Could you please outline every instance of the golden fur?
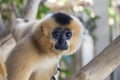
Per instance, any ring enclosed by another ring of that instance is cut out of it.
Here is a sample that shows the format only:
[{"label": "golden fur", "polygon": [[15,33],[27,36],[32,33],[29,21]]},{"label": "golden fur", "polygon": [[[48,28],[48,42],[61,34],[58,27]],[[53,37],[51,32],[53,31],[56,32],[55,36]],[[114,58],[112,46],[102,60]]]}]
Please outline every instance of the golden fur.
[{"label": "golden fur", "polygon": [[0,56],[0,80],[7,80],[7,73],[6,68],[4,62]]},{"label": "golden fur", "polygon": [[[61,55],[71,54],[77,50],[80,44],[83,31],[82,26],[78,21],[78,20],[76,21],[72,15],[73,20],[71,20],[70,24],[66,25],[62,25],[57,23],[51,16],[52,15],[50,15],[35,23],[37,24],[31,27],[29,27],[33,29],[25,30],[26,32],[25,37],[18,41],[16,46],[12,51],[9,56],[6,62],[7,69],[8,75],[8,80],[50,80],[52,76],[56,73],[57,69],[57,64],[58,66],[59,60]],[[73,34],[72,39],[69,40],[69,49],[64,51],[56,50],[54,48],[55,42],[53,39],[51,35],[51,31],[57,27],[60,26],[60,28],[67,28],[71,29]]]}]

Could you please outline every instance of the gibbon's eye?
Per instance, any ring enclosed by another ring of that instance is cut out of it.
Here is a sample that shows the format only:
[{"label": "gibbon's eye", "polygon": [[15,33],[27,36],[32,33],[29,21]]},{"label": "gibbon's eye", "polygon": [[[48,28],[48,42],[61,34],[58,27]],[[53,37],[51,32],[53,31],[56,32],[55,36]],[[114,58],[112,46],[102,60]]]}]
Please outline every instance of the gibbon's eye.
[{"label": "gibbon's eye", "polygon": [[61,35],[62,31],[60,28],[56,28],[58,29],[53,30],[52,35],[54,39],[59,39],[60,35]]},{"label": "gibbon's eye", "polygon": [[68,39],[71,39],[72,35],[72,34],[71,30],[67,30],[65,31],[66,39],[70,40]]}]

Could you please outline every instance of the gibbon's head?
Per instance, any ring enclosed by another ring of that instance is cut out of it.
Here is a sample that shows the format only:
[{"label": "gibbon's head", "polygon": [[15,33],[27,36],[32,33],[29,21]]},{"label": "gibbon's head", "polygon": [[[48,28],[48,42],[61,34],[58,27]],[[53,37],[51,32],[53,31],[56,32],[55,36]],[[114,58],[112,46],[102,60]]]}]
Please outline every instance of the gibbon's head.
[{"label": "gibbon's head", "polygon": [[38,25],[36,27],[34,31],[35,31],[34,33],[34,37],[37,42],[42,50],[47,50],[45,51],[54,53],[63,54],[71,54],[75,52],[79,47],[81,42],[81,40],[83,33],[83,27],[79,20],[76,18],[67,14],[59,12],[60,13],[51,14],[46,16],[46,17],[41,20],[40,21]]}]

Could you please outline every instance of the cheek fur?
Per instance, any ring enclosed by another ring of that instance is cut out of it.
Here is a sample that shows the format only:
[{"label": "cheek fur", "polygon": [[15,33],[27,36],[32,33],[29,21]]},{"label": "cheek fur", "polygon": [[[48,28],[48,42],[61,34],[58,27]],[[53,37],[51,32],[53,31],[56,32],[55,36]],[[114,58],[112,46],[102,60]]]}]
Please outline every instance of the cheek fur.
[{"label": "cheek fur", "polygon": [[80,46],[81,40],[79,37],[80,36],[75,36],[71,39],[70,43],[70,47],[69,45],[70,49],[69,53],[72,54],[78,50]]}]

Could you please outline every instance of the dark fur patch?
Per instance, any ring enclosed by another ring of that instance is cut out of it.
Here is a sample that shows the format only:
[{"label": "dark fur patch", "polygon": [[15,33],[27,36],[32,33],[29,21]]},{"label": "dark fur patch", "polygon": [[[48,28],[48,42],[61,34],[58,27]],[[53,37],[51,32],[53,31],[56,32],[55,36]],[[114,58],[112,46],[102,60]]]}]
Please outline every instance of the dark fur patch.
[{"label": "dark fur patch", "polygon": [[44,32],[43,27],[44,26],[40,26],[41,33],[42,32]]},{"label": "dark fur patch", "polygon": [[58,71],[61,72],[61,71],[60,67],[57,67]]},{"label": "dark fur patch", "polygon": [[52,16],[55,20],[56,22],[60,24],[65,25],[69,24],[72,19],[69,15],[62,13],[58,12],[60,13],[53,14],[53,16]]}]

